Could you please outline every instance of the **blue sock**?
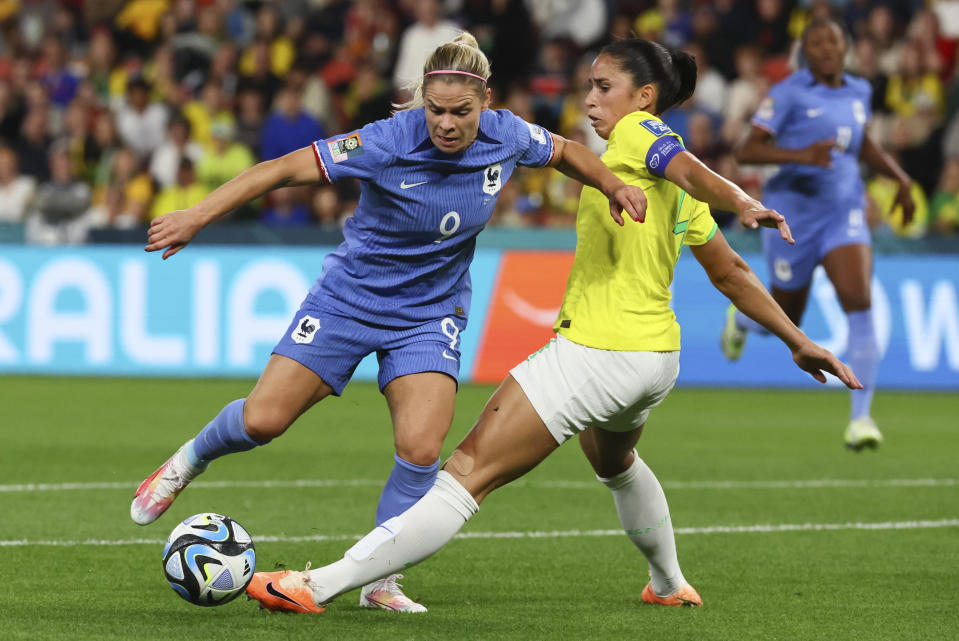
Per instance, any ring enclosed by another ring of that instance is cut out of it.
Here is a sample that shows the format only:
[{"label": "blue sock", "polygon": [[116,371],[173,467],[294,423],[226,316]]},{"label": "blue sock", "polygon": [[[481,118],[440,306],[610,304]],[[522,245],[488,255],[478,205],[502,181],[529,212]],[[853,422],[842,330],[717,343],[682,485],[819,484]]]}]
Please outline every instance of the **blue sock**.
[{"label": "blue sock", "polygon": [[848,326],[848,341],[847,354],[848,364],[853,370],[863,385],[863,390],[851,390],[851,420],[869,416],[875,387],[880,358],[872,311],[868,309],[847,314]]},{"label": "blue sock", "polygon": [[260,443],[252,439],[246,432],[243,420],[243,410],[246,399],[238,399],[226,405],[215,418],[204,427],[186,450],[187,457],[191,464],[198,466],[204,466],[211,461],[223,455],[238,452],[247,451],[265,443]]},{"label": "blue sock", "polygon": [[751,333],[757,333],[767,335],[770,333],[761,325],[747,316],[737,309],[735,315],[735,323],[739,328]]},{"label": "blue sock", "polygon": [[376,511],[376,521],[377,525],[403,513],[427,493],[432,487],[437,476],[440,462],[439,458],[431,466],[422,466],[411,463],[394,454],[395,464],[388,480],[382,492]]}]

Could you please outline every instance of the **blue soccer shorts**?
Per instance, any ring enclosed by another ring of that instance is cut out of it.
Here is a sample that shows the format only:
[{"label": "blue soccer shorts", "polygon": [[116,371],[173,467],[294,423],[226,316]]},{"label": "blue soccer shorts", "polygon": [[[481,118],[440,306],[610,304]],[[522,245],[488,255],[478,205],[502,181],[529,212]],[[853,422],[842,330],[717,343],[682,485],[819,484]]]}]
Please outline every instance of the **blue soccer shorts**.
[{"label": "blue soccer shorts", "polygon": [[351,378],[359,362],[370,353],[376,353],[379,366],[378,383],[381,391],[389,382],[400,376],[424,372],[441,372],[458,381],[460,358],[460,345],[459,334],[466,326],[466,317],[455,315],[400,329],[375,324],[353,317],[342,306],[308,295],[297,312],[292,322],[272,352],[288,357],[311,369],[333,389],[335,395],[339,396]]},{"label": "blue soccer shorts", "polygon": [[777,229],[762,228],[761,233],[763,249],[772,285],[782,290],[790,291],[797,290],[809,285],[814,270],[829,252],[839,247],[854,244],[871,244],[870,231],[866,220],[865,201],[858,199],[837,203],[832,203],[797,197],[789,198],[769,198],[767,205],[783,214],[792,231],[796,244],[790,245],[783,241]]}]

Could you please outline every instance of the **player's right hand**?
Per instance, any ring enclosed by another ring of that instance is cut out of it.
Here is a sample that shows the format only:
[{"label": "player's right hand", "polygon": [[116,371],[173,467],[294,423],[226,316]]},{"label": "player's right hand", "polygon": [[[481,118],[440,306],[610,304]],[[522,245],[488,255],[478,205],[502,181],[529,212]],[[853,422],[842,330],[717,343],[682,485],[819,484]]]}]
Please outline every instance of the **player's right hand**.
[{"label": "player's right hand", "polygon": [[826,383],[826,378],[824,371],[834,375],[850,389],[863,389],[862,385],[851,368],[840,361],[834,354],[811,341],[807,341],[793,352],[793,359],[797,365],[821,383]]},{"label": "player's right hand", "polygon": [[150,225],[148,232],[148,243],[145,247],[145,251],[150,252],[165,249],[162,258],[166,260],[188,244],[195,236],[202,227],[202,225],[190,210],[178,210],[163,215],[153,220]]},{"label": "player's right hand", "polygon": [[831,150],[835,148],[835,138],[828,139],[819,141],[801,150],[802,159],[798,162],[805,164],[828,168],[832,166]]},{"label": "player's right hand", "polygon": [[756,229],[760,226],[778,229],[783,240],[790,244],[796,244],[790,228],[786,221],[785,217],[777,211],[767,208],[761,203],[757,201],[752,201],[748,206],[738,212],[739,221],[746,229]]}]

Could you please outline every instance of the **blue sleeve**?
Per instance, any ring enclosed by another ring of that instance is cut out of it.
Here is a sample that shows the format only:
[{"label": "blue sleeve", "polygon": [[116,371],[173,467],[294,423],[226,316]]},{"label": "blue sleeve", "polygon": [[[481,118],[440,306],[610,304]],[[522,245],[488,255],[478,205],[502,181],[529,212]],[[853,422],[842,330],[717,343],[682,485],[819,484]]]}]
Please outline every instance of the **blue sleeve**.
[{"label": "blue sleeve", "polygon": [[766,97],[761,101],[760,105],[752,119],[751,123],[775,135],[779,133],[788,119],[794,102],[792,88],[785,82],[781,82],[771,88]]},{"label": "blue sleeve", "polygon": [[665,178],[665,171],[668,164],[676,155],[685,150],[682,142],[677,135],[667,135],[656,139],[650,146],[645,159],[645,163],[649,172],[660,177]]},{"label": "blue sleeve", "polygon": [[553,156],[554,148],[552,137],[546,129],[538,125],[529,123],[517,116],[510,113],[509,117],[513,119],[512,131],[515,137],[518,160],[518,164],[531,167],[542,167],[549,163]]},{"label": "blue sleeve", "polygon": [[358,130],[315,141],[312,146],[316,160],[325,179],[329,182],[335,182],[344,178],[356,178],[362,180],[373,180],[393,160],[395,146],[393,132],[395,122],[392,118],[371,123]]}]

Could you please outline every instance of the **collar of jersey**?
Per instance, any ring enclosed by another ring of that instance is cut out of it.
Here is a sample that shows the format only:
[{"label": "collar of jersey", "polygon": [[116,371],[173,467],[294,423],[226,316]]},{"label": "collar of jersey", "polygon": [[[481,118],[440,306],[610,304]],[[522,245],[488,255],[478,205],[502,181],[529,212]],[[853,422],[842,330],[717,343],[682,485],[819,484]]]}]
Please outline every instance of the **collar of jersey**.
[{"label": "collar of jersey", "polygon": [[[808,68],[809,67],[803,67],[796,73],[804,74],[804,80],[807,86],[814,86],[821,83],[819,82]],[[848,85],[847,73],[842,73],[842,83],[841,87],[829,88],[838,89]]]}]

